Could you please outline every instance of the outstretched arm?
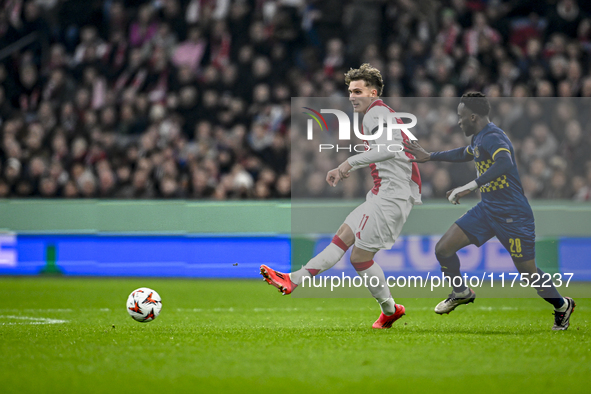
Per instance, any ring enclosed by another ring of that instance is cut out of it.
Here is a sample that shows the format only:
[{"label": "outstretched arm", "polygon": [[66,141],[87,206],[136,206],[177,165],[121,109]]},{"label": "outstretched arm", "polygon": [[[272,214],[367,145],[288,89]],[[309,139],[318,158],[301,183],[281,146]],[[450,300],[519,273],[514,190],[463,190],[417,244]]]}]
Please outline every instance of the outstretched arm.
[{"label": "outstretched arm", "polygon": [[395,145],[375,144],[371,145],[371,149],[359,154],[349,157],[347,161],[355,169],[364,167],[371,164],[393,159],[403,161],[408,163],[410,160],[402,150],[396,150],[401,149],[400,145]]},{"label": "outstretched arm", "polygon": [[473,156],[470,151],[468,146],[447,151],[437,152],[428,152],[415,141],[404,141],[405,151],[416,157],[410,160],[412,162],[418,162],[420,163],[428,161],[462,162],[465,162],[473,160]]}]

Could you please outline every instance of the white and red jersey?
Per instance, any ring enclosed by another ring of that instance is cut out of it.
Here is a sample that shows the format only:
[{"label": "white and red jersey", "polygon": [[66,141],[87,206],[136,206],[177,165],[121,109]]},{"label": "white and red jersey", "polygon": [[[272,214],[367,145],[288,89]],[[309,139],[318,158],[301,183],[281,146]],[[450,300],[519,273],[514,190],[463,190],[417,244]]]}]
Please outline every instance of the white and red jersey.
[{"label": "white and red jersey", "polygon": [[[374,185],[371,191],[373,194],[385,199],[401,199],[406,200],[410,199],[413,204],[421,204],[421,179],[417,163],[408,162],[413,156],[402,151],[398,152],[392,152],[385,147],[392,145],[402,146],[403,141],[408,140],[408,136],[400,130],[393,130],[392,140],[388,140],[386,122],[389,115],[395,112],[380,99],[376,99],[367,109],[364,116],[362,126],[362,135],[373,135],[381,126],[383,130],[381,136],[375,140],[363,140],[367,151],[349,158],[348,162],[353,166],[353,170],[367,166],[371,169]],[[403,123],[400,119],[396,119],[399,124]],[[390,150],[400,150],[394,147]]]}]

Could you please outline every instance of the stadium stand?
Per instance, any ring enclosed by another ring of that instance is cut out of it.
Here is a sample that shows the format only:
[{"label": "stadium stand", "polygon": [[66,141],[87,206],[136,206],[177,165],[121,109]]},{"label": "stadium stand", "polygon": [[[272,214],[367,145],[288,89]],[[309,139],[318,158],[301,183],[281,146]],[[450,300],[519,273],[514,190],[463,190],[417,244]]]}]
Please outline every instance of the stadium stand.
[{"label": "stadium stand", "polygon": [[[312,160],[293,169],[290,163],[290,97],[344,97],[343,72],[366,61],[383,71],[387,97],[456,97],[469,90],[481,90],[491,97],[591,97],[591,2],[570,0],[527,1],[523,0],[399,0],[395,1],[213,0],[5,0],[0,13],[0,198],[15,197],[69,198],[124,198],[259,199],[291,197],[292,176],[306,180],[293,186],[317,189],[318,177],[302,176],[322,166]],[[591,201],[591,123],[572,119],[563,129],[546,122],[535,122],[537,109],[533,103],[526,114],[532,120],[510,130],[518,154],[519,168],[528,197]],[[422,165],[425,197],[442,197],[459,176],[447,166]],[[429,149],[459,146],[454,124],[420,135],[422,145]],[[365,189],[359,182],[338,190],[331,196],[360,197]]]}]

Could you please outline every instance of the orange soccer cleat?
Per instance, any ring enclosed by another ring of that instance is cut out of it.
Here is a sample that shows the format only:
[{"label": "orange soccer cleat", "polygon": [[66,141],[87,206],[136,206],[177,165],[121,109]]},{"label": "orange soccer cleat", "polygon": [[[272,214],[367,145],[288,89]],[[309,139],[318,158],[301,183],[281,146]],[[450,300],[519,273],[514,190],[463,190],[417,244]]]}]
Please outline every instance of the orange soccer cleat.
[{"label": "orange soccer cleat", "polygon": [[290,278],[289,274],[276,271],[269,267],[265,265],[260,265],[260,272],[264,279],[267,283],[276,287],[283,295],[287,295],[291,293],[297,286],[297,284],[293,283]]},{"label": "orange soccer cleat", "polygon": [[389,316],[381,313],[380,317],[376,320],[372,326],[372,328],[377,329],[386,329],[391,328],[392,324],[403,316],[405,315],[405,306],[396,304],[395,307],[395,313]]}]

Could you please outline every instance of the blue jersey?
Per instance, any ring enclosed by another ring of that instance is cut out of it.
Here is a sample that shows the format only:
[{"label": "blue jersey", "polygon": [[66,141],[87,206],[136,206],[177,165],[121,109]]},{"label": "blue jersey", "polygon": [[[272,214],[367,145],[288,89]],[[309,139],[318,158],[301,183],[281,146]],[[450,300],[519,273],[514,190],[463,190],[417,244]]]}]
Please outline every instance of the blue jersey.
[{"label": "blue jersey", "polygon": [[473,155],[478,176],[482,175],[493,165],[496,155],[502,152],[510,152],[513,165],[509,171],[492,181],[480,187],[482,207],[490,217],[508,223],[514,221],[533,220],[533,213],[527,199],[524,194],[523,189],[517,169],[514,149],[508,137],[501,129],[491,122],[479,133],[472,137],[471,144],[466,149],[469,154]]}]

